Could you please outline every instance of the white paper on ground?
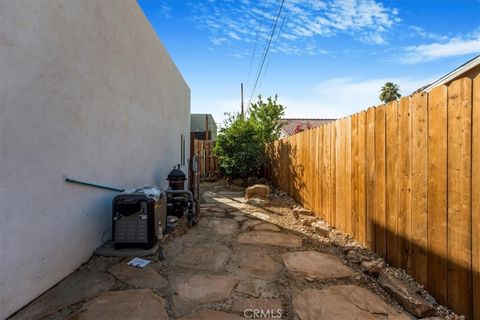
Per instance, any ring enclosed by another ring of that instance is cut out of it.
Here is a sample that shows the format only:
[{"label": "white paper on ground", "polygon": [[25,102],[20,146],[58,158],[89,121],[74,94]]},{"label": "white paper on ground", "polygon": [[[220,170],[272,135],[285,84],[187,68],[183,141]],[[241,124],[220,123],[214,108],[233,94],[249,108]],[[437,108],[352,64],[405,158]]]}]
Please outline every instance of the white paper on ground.
[{"label": "white paper on ground", "polygon": [[136,267],[139,268],[143,268],[148,265],[151,261],[150,260],[142,259],[137,257],[126,263],[130,266]]}]

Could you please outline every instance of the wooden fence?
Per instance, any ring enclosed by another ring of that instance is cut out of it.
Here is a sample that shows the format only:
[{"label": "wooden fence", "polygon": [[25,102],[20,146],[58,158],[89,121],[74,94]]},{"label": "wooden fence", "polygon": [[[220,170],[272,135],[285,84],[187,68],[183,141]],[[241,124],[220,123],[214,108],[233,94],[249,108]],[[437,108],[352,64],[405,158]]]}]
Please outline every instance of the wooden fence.
[{"label": "wooden fence", "polygon": [[388,104],[375,107],[325,125],[279,140],[268,146],[268,177],[281,189],[335,227],[353,236],[362,244],[372,249],[394,266],[403,268],[428,290],[439,302],[472,319],[480,319],[480,75],[473,80],[469,78],[458,79],[447,86],[436,87],[429,94],[419,93]]},{"label": "wooden fence", "polygon": [[215,145],[215,142],[210,140],[194,140],[194,153],[198,158],[198,168],[199,174],[201,179],[205,179],[212,178],[218,176],[218,162],[216,157],[213,153],[213,149]]}]

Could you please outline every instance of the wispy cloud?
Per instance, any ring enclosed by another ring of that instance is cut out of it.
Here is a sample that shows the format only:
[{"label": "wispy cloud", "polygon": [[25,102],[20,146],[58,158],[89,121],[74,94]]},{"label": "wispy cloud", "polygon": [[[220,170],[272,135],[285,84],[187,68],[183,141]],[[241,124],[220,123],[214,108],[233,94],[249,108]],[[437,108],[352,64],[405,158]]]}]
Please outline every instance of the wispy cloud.
[{"label": "wispy cloud", "polygon": [[155,13],[160,17],[171,18],[172,10],[170,6],[168,5],[166,1],[159,1],[158,6],[158,11]]},{"label": "wispy cloud", "polygon": [[[285,0],[285,7],[280,23],[285,19],[281,35],[275,35],[277,51],[292,55],[313,54],[323,53],[322,48],[318,48],[315,39],[322,37],[330,37],[339,34],[347,34],[360,41],[372,44],[382,44],[386,42],[385,36],[388,30],[400,21],[397,9],[385,7],[382,3],[376,0],[331,0],[327,1],[313,0]],[[279,1],[271,0],[255,1],[243,0],[239,1],[227,0],[223,1],[203,0],[189,4],[194,16],[190,19],[200,28],[207,30],[213,35],[212,39],[224,38],[249,43],[268,39],[273,21],[278,11]]]},{"label": "wispy cloud", "polygon": [[329,79],[317,84],[312,90],[311,97],[316,97],[316,99],[311,98],[306,101],[298,101],[294,99],[287,99],[283,102],[287,107],[287,115],[291,117],[316,117],[339,118],[365,109],[372,106],[381,104],[378,97],[381,86],[386,82],[391,81],[399,84],[401,95],[408,95],[423,86],[430,83],[438,78],[436,75],[427,77],[389,77],[375,78],[364,80],[359,80],[348,77],[341,77]]},{"label": "wispy cloud", "polygon": [[443,41],[406,47],[404,52],[400,59],[403,63],[411,64],[429,61],[444,58],[463,55],[480,53],[480,32],[476,31],[471,34],[461,37],[449,38],[443,39]]}]

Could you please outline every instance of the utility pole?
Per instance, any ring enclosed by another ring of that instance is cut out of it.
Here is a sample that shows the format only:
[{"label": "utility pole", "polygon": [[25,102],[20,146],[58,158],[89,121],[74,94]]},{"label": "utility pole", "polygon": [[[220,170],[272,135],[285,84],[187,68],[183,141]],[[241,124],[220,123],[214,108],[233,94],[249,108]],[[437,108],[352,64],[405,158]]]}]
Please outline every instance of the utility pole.
[{"label": "utility pole", "polygon": [[241,115],[243,119],[244,116],[244,107],[243,92],[243,83],[241,83]]}]

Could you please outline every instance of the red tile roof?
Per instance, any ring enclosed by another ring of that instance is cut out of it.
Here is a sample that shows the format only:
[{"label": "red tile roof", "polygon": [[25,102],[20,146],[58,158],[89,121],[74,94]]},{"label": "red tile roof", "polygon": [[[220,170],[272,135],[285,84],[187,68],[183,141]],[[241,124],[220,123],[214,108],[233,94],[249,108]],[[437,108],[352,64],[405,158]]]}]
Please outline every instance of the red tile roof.
[{"label": "red tile roof", "polygon": [[288,118],[284,119],[281,119],[284,121],[284,125],[282,128],[282,130],[285,136],[291,135],[295,133],[297,127],[303,131],[305,129],[318,127],[326,123],[336,120],[337,119],[317,119],[297,118]]}]

